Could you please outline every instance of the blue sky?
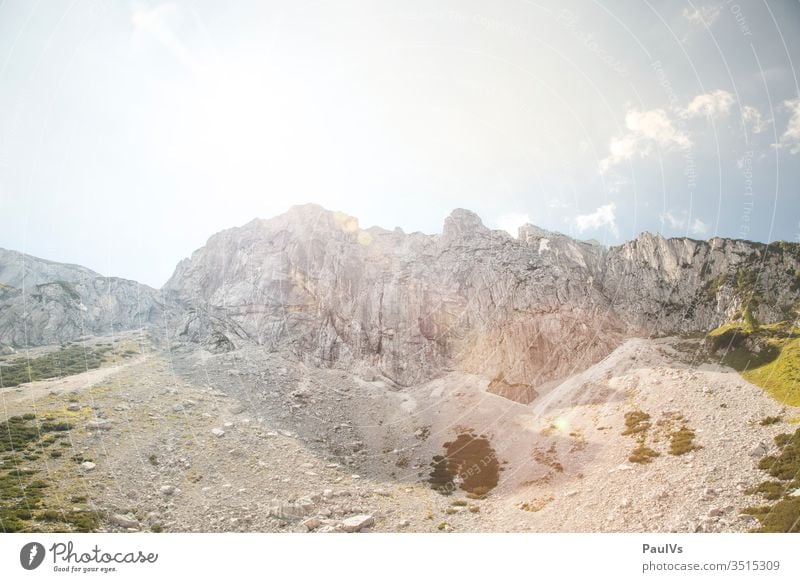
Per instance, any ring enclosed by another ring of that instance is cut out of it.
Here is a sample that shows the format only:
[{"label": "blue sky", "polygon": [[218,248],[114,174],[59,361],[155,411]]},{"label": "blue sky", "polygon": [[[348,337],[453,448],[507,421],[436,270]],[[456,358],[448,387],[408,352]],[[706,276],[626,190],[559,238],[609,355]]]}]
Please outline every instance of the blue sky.
[{"label": "blue sky", "polygon": [[475,210],[489,226],[513,231],[524,222],[615,245],[645,230],[676,236],[798,240],[800,233],[800,92],[795,64],[800,65],[800,5],[796,2],[557,2],[436,0],[364,2],[143,2],[55,1],[44,3],[6,0],[0,4],[0,246],[161,286],[179,261],[219,230],[282,212],[294,203],[313,202],[357,216],[362,225],[439,233],[444,217],[456,206]]}]

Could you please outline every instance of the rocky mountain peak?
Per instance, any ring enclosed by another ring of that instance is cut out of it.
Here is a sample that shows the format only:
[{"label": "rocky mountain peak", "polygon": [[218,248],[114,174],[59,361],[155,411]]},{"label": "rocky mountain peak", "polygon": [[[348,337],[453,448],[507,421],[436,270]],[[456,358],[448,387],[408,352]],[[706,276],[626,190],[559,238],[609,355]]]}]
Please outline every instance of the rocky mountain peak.
[{"label": "rocky mountain peak", "polygon": [[103,278],[39,290],[25,297],[12,286],[0,294],[0,344],[64,341],[78,336],[87,320],[98,330],[115,321],[132,328],[165,316],[174,339],[220,352],[249,345],[289,352],[313,365],[372,371],[400,385],[413,385],[455,368],[496,379],[489,388],[499,394],[535,398],[536,387],[567,376],[605,357],[628,337],[710,330],[741,313],[746,304],[752,317],[764,324],[781,320],[797,303],[800,246],[787,243],[768,245],[719,238],[709,242],[644,233],[622,245],[606,249],[528,224],[520,227],[518,241],[503,232],[488,229],[474,212],[457,208],[446,218],[441,237],[373,228],[362,230],[354,217],[311,204],[293,207],[283,215],[220,232],[180,264],[160,293],[134,283]]},{"label": "rocky mountain peak", "polygon": [[458,208],[453,210],[445,220],[442,235],[446,239],[458,239],[488,233],[489,229],[485,227],[479,216],[475,213],[469,210]]}]

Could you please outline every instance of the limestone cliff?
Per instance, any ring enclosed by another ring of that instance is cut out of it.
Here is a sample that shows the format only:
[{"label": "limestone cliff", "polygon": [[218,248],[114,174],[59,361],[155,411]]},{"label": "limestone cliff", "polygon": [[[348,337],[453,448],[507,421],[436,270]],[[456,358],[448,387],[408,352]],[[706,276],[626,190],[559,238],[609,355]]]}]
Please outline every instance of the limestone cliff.
[{"label": "limestone cliff", "polygon": [[800,253],[796,244],[778,243],[770,245],[722,239],[705,242],[682,238],[668,239],[646,233],[620,246],[607,248],[527,225],[521,228],[518,238],[486,228],[473,212],[457,209],[446,219],[441,236],[375,228],[361,229],[353,217],[306,204],[270,220],[257,220],[215,235],[189,259],[182,261],[164,289],[181,299],[184,311],[175,318],[178,337],[227,350],[248,341],[279,349],[289,349],[315,364],[372,369],[403,385],[416,383],[454,367],[495,377],[499,392],[511,390],[523,401],[535,397],[535,386],[569,375],[604,357],[627,336],[708,330],[748,309],[762,321],[778,321],[796,308]]}]

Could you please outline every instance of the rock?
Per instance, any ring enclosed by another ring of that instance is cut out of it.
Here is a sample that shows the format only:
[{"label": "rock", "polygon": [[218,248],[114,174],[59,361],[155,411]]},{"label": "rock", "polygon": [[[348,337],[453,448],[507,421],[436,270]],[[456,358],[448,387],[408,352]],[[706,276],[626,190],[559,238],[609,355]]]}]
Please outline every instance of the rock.
[{"label": "rock", "polygon": [[214,428],[210,430],[212,434],[213,435],[217,437],[221,437],[225,435],[225,431],[223,429],[219,428]]},{"label": "rock", "polygon": [[78,411],[82,408],[81,407],[80,405],[76,403],[72,403],[67,406],[66,410],[69,411],[73,412]]},{"label": "rock", "polygon": [[340,525],[343,531],[350,533],[361,531],[364,528],[371,527],[374,523],[374,519],[371,515],[363,514],[352,516],[343,520]]},{"label": "rock", "polygon": [[82,463],[81,464],[81,468],[85,471],[92,471],[96,468],[96,464],[94,462],[86,461]]},{"label": "rock", "polygon": [[314,507],[314,503],[311,499],[303,497],[305,498],[298,499],[294,504],[299,508],[306,514],[310,513]]},{"label": "rock", "polygon": [[223,425],[224,428],[229,429],[233,427],[234,425],[234,423],[230,422],[225,422]]},{"label": "rock", "polygon": [[272,500],[269,507],[269,514],[274,517],[284,520],[295,520],[307,516],[313,508],[313,505],[289,503],[284,501]]},{"label": "rock", "polygon": [[106,419],[98,419],[90,421],[86,425],[86,430],[101,430],[106,431],[112,428],[113,421]]},{"label": "rock", "polygon": [[723,515],[723,510],[719,508],[712,508],[708,513],[708,517],[718,517]]},{"label": "rock", "polygon": [[321,520],[317,516],[311,517],[306,519],[301,522],[301,525],[305,527],[308,531],[312,531],[318,528],[321,524]]},{"label": "rock", "polygon": [[759,458],[765,456],[769,450],[769,446],[763,442],[759,442],[750,452],[750,456],[755,458]]},{"label": "rock", "polygon": [[165,496],[169,496],[173,495],[176,491],[175,487],[172,485],[165,485],[160,487],[160,493]]},{"label": "rock", "polygon": [[139,522],[130,514],[114,514],[110,517],[109,521],[113,524],[123,528],[130,529],[134,529],[138,530],[140,526]]},{"label": "rock", "polygon": [[172,407],[173,412],[175,412],[177,413],[185,411],[185,409],[184,405],[180,404],[174,404]]},{"label": "rock", "polygon": [[325,489],[322,494],[323,498],[327,498],[326,499],[330,498],[334,496],[334,493],[332,489]]}]

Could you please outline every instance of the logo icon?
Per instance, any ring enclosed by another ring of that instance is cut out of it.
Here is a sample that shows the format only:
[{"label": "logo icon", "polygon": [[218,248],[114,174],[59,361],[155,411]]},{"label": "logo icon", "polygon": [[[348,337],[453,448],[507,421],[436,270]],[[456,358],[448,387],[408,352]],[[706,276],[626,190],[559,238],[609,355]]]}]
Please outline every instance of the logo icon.
[{"label": "logo icon", "polygon": [[45,557],[45,549],[43,545],[37,542],[30,542],[23,546],[20,552],[20,562],[23,568],[27,570],[33,570],[40,566]]}]

